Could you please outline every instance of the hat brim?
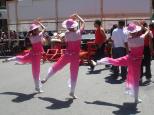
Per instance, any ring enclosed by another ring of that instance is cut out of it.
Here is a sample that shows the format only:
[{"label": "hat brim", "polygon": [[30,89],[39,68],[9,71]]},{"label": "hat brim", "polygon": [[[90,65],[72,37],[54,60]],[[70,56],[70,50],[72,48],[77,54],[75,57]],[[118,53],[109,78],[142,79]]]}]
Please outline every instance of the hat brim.
[{"label": "hat brim", "polygon": [[136,27],[137,28],[132,31],[128,30],[128,27],[127,30],[130,34],[131,33],[135,33],[141,31],[141,27],[140,26],[136,26]]},{"label": "hat brim", "polygon": [[32,31],[40,27],[40,25],[36,25],[36,26],[29,30],[30,31]]},{"label": "hat brim", "polygon": [[78,22],[77,21],[73,21],[73,24],[70,26],[69,26],[66,24],[68,20],[66,20],[62,23],[62,27],[68,29],[76,28],[78,26]]}]

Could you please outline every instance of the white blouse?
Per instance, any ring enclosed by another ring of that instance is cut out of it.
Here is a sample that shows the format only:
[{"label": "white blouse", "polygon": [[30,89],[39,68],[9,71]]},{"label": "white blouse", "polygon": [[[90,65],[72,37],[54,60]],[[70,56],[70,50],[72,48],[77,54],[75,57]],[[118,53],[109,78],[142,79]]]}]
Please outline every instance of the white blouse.
[{"label": "white blouse", "polygon": [[33,36],[30,37],[30,40],[32,44],[34,44],[42,41],[43,35],[42,31],[41,33],[40,31],[39,35]]},{"label": "white blouse", "polygon": [[128,47],[137,47],[144,46],[144,38],[141,36],[137,38],[128,38]]},{"label": "white blouse", "polygon": [[65,40],[68,41],[76,41],[81,39],[82,38],[81,33],[81,31],[79,30],[75,31],[77,32],[73,32],[67,31],[65,34]]}]

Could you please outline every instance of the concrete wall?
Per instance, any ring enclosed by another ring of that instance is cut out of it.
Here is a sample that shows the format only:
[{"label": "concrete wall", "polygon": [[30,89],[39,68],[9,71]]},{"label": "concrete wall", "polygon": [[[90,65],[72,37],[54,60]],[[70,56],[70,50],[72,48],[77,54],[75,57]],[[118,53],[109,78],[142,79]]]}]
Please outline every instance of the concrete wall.
[{"label": "concrete wall", "polygon": [[18,2],[12,1],[7,2],[8,16],[8,20],[9,24],[17,24],[18,29],[24,29],[24,31],[27,27],[25,25],[21,27],[20,23],[27,22],[25,23],[30,22],[29,23],[34,19],[38,17],[40,17],[44,20],[48,21],[55,20],[62,20],[69,16],[70,14],[77,13],[81,15],[85,18],[102,18],[100,17],[107,18],[119,18],[138,17],[150,17],[152,12],[152,1],[150,0],[18,0]]}]

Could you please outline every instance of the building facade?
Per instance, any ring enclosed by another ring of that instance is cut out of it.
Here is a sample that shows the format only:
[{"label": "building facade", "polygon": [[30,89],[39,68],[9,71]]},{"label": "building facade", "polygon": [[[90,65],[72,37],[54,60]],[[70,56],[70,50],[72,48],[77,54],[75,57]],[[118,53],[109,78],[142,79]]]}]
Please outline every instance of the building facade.
[{"label": "building facade", "polygon": [[6,0],[1,0],[0,3],[0,31],[7,31],[7,15],[6,4]]}]

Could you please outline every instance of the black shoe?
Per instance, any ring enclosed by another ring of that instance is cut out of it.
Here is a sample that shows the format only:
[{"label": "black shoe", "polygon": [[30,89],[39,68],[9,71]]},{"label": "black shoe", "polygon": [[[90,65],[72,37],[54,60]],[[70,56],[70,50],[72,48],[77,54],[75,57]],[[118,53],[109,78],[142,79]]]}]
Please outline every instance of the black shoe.
[{"label": "black shoe", "polygon": [[93,71],[94,71],[95,66],[91,64],[90,65],[90,70]]},{"label": "black shoe", "polygon": [[88,68],[92,71],[94,71],[95,66],[96,64],[95,65],[96,62],[92,60],[91,60],[89,64],[90,64],[90,68]]},{"label": "black shoe", "polygon": [[148,84],[150,84],[152,82],[150,77],[149,79],[148,77],[148,80],[147,78],[145,82]]},{"label": "black shoe", "polygon": [[111,69],[111,66],[109,65],[105,65],[106,70],[107,69]]},{"label": "black shoe", "polygon": [[47,82],[47,81],[48,80],[44,79],[40,82],[43,84]]}]

